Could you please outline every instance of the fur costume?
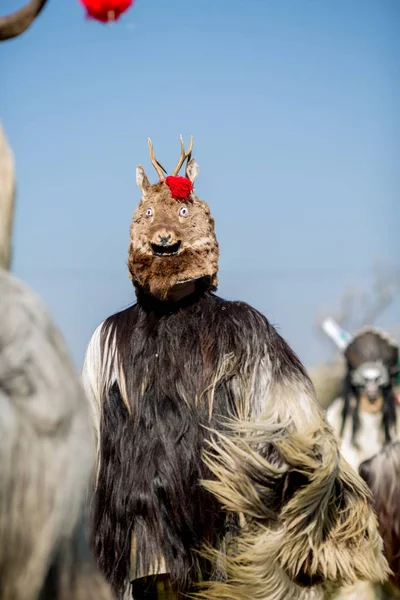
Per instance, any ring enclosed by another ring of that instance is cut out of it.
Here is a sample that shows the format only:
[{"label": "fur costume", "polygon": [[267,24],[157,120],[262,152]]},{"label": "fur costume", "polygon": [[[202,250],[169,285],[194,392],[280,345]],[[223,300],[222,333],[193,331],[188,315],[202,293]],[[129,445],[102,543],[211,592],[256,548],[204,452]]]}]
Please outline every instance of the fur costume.
[{"label": "fur costume", "polygon": [[11,275],[0,269],[0,599],[5,600],[112,600],[111,591],[96,567],[89,545],[86,509],[88,488],[91,479],[94,458],[91,437],[91,424],[82,386],[70,360],[63,341],[42,303],[34,294]]},{"label": "fur costume", "polygon": [[394,600],[400,598],[400,507],[399,503],[400,493],[400,441],[394,441],[385,445],[381,451],[371,458],[361,463],[359,470],[361,476],[365,481],[373,494],[374,506],[378,519],[380,532],[384,542],[384,552],[392,572],[389,581],[382,585],[369,582],[359,582],[355,585],[342,589],[333,599],[338,600]]},{"label": "fur costume", "polygon": [[361,464],[359,470],[360,474],[372,492],[376,512],[378,517],[379,527],[384,543],[384,551],[392,571],[392,575],[388,583],[382,590],[382,595],[386,598],[400,598],[400,440],[389,443],[375,456]]},{"label": "fur costume", "polygon": [[[69,357],[65,344],[42,302],[25,286],[7,272],[11,263],[11,246],[15,193],[14,159],[0,124],[0,596],[1,600],[113,600],[111,590],[96,566],[90,546],[87,508],[89,487],[93,477],[94,457],[90,414],[82,385]],[[0,18],[0,42],[19,36],[28,29],[45,6],[47,0],[31,0],[12,14]]]},{"label": "fur costume", "polygon": [[[264,316],[244,302],[222,300],[216,293],[219,250],[208,205],[196,196],[193,185],[199,169],[182,142],[181,157],[171,177],[164,178],[165,169],[155,158],[150,140],[150,156],[160,179],[152,186],[140,165],[137,169],[137,180],[142,196],[131,223],[128,269],[137,294],[137,303],[105,320],[95,331],[86,354],[83,376],[95,419],[99,455],[94,512],[94,542],[99,564],[119,598],[123,595],[128,582],[150,574],[168,573],[174,593],[195,593],[210,600],[320,600],[333,587],[362,578],[379,582],[387,577],[387,569],[367,487],[340,456],[338,443],[318,404],[313,387],[299,359]],[[177,177],[186,160],[185,178]]]},{"label": "fur costume", "polygon": [[[371,457],[380,451],[385,443],[400,438],[400,408],[394,390],[398,370],[399,350],[397,343],[383,331],[369,327],[358,332],[346,347],[344,353],[347,365],[347,371],[343,384],[343,395],[332,403],[327,412],[327,418],[336,433],[341,439],[341,448],[344,458],[357,470],[361,462]],[[359,409],[360,396],[363,393],[369,396],[371,404],[376,402],[380,394],[383,398],[382,410],[376,412],[367,412]]]}]

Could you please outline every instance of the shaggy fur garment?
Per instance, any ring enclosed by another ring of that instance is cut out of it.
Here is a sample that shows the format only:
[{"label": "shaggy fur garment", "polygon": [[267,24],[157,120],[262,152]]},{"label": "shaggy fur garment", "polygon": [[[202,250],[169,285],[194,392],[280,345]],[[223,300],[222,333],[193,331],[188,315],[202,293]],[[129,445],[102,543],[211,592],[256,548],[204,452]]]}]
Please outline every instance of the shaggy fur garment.
[{"label": "shaggy fur garment", "polygon": [[400,440],[386,445],[381,452],[369,460],[362,463],[359,469],[360,474],[371,490],[378,519],[379,528],[384,544],[384,551],[393,574],[390,578],[391,583],[397,591],[397,596],[400,597]]},{"label": "shaggy fur garment", "polygon": [[[282,338],[261,314],[242,302],[227,302],[208,291],[191,297],[177,304],[158,301],[150,296],[140,295],[137,304],[107,319],[97,331],[88,348],[83,374],[96,417],[99,457],[94,515],[95,546],[99,564],[120,597],[129,579],[130,570],[155,572],[162,562],[171,575],[175,591],[196,590],[203,598],[241,600],[316,600],[338,585],[354,582],[358,577],[381,581],[388,575],[366,486],[339,455],[337,441],[316,400],[314,390],[304,368]],[[133,562],[130,555],[132,530],[135,538]]]},{"label": "shaggy fur garment", "polygon": [[42,302],[22,284],[6,272],[0,272],[0,599],[8,600],[112,600],[112,594],[94,563],[87,536],[88,522],[85,509],[93,464],[92,438],[88,408],[84,393],[58,330],[54,326]]}]

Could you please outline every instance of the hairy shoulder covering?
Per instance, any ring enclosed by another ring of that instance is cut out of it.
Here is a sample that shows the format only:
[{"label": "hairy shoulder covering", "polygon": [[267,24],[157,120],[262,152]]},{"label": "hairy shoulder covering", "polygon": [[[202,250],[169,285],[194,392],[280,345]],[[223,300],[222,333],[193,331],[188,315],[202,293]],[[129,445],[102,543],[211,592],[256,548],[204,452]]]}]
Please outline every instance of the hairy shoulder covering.
[{"label": "hairy shoulder covering", "polygon": [[[242,303],[234,303],[238,335],[245,339],[248,346],[247,360],[241,363],[232,383],[237,398],[244,399],[248,409],[230,422],[229,433],[214,430],[214,435],[203,458],[216,479],[203,482],[205,487],[213,493],[228,511],[240,514],[245,524],[228,553],[227,562],[228,581],[224,583],[208,583],[200,596],[209,600],[228,598],[232,600],[289,600],[321,598],[343,584],[351,584],[358,580],[384,581],[388,574],[388,566],[382,554],[382,544],[367,487],[340,455],[337,438],[325,418],[309,378],[299,360],[284,340],[260,313]],[[209,548],[206,555],[216,558],[215,552]]]},{"label": "hairy shoulder covering", "polygon": [[0,538],[0,597],[16,600],[63,599],[99,598],[103,600],[111,598],[109,591],[93,564],[86,534],[85,506],[93,461],[90,424],[86,399],[62,338],[41,301],[28,289],[8,273],[0,272]]},{"label": "hairy shoulder covering", "polygon": [[379,527],[384,543],[384,551],[392,571],[391,582],[398,591],[400,597],[400,507],[399,503],[400,493],[400,441],[395,441],[387,444],[378,454],[362,463],[359,468],[360,475],[366,482],[372,493],[375,509],[378,517]]}]

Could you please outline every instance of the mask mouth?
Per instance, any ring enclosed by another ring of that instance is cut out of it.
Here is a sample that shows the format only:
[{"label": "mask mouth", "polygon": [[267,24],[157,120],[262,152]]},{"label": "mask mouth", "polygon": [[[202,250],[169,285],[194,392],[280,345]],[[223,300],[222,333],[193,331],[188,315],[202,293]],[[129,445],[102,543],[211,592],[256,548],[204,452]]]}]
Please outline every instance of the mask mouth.
[{"label": "mask mouth", "polygon": [[379,396],[380,389],[379,388],[375,383],[376,382],[367,382],[364,388],[364,391],[368,399],[371,404],[375,403]]},{"label": "mask mouth", "polygon": [[150,243],[151,250],[154,256],[162,257],[175,255],[179,252],[181,245],[181,240],[173,244],[161,245]]},{"label": "mask mouth", "polygon": [[198,275],[198,276],[191,278],[181,280],[177,281],[177,284],[175,285],[181,285],[192,282],[196,282],[197,281],[205,278],[209,276],[207,275]]}]

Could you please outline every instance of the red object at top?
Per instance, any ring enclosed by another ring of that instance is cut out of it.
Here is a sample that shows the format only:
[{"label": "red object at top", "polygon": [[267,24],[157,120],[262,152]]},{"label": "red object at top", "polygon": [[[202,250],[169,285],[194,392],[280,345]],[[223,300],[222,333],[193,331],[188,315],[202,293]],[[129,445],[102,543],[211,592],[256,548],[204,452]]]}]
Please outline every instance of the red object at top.
[{"label": "red object at top", "polygon": [[165,182],[170,189],[171,195],[174,199],[188,201],[193,191],[193,184],[188,178],[180,176],[166,176]]},{"label": "red object at top", "polygon": [[88,18],[95,19],[104,23],[115,21],[133,4],[134,0],[79,0],[82,5],[86,8]]}]

